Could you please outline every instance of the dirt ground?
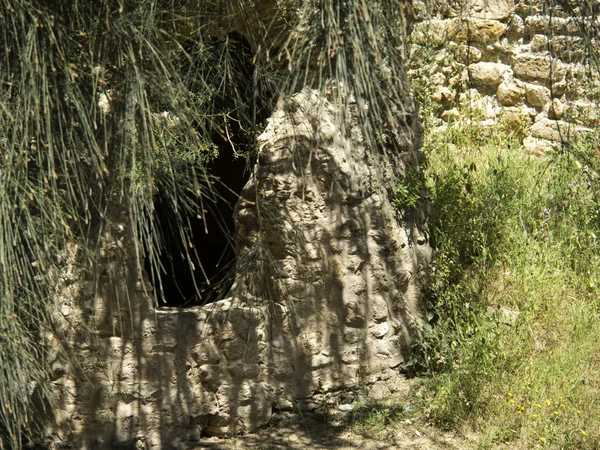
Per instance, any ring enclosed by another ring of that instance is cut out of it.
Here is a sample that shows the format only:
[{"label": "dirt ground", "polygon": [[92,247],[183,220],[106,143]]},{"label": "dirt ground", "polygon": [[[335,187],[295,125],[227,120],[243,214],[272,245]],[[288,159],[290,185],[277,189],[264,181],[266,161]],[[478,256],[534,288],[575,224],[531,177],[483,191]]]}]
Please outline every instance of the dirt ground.
[{"label": "dirt ground", "polygon": [[454,432],[444,432],[420,420],[406,419],[380,428],[356,423],[352,412],[334,411],[326,415],[314,413],[301,414],[293,412],[280,412],[274,415],[270,425],[253,434],[231,438],[203,438],[193,449],[207,448],[217,450],[258,449],[264,450],[281,449],[299,450],[304,449],[337,449],[342,450],[351,449],[374,450],[408,449],[421,450],[468,450],[476,447],[475,437],[460,435]]}]

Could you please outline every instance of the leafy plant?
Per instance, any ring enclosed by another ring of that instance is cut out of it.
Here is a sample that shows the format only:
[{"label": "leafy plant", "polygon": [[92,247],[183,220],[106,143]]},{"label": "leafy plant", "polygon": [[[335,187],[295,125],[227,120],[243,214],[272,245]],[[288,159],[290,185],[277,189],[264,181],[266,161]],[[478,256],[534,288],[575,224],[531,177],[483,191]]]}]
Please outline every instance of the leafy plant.
[{"label": "leafy plant", "polygon": [[417,207],[422,200],[424,187],[423,184],[423,175],[415,164],[406,166],[403,180],[398,185],[396,189],[395,194],[392,200],[392,204],[399,209],[412,209]]}]

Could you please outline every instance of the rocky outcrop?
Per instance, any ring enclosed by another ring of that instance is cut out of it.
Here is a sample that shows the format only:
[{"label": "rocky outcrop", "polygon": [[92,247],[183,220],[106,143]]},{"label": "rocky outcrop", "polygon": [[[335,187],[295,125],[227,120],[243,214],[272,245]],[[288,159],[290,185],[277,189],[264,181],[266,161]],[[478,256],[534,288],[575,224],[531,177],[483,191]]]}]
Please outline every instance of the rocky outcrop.
[{"label": "rocky outcrop", "polygon": [[[421,325],[421,287],[426,280],[431,251],[421,211],[413,204],[404,208],[396,199],[399,185],[408,182],[407,166],[418,164],[421,130],[399,58],[393,45],[390,49],[365,56],[396,91],[391,99],[375,91],[356,100],[349,84],[329,82],[316,90],[310,79],[333,76],[322,56],[334,61],[335,50],[307,55],[298,72],[289,73],[293,57],[277,59],[274,76],[294,76],[310,85],[291,88],[292,95],[282,96],[258,141],[260,148],[251,177],[235,209],[235,283],[224,299],[204,306],[184,309],[156,307],[144,265],[143,243],[135,233],[153,233],[132,222],[129,205],[113,204],[94,234],[102,238],[96,255],[84,254],[74,246],[65,254],[63,274],[56,274],[56,333],[45,337],[48,350],[57,350],[59,341],[73,358],[66,363],[54,351],[48,351],[56,404],[38,413],[53,412],[45,419],[47,447],[82,449],[133,448],[137,449],[194,448],[203,436],[249,432],[268,422],[274,409],[294,409],[357,399],[365,391],[377,398],[393,393],[412,342],[419,337]],[[179,33],[192,39],[199,26],[210,39],[235,38],[229,34],[242,34],[255,53],[254,65],[272,59],[287,26],[286,14],[298,13],[295,1],[272,1],[223,3],[224,15],[212,15],[210,3],[203,23],[181,21]],[[306,26],[321,27],[322,10],[306,8]],[[387,120],[388,129],[374,129],[372,118]],[[194,11],[201,2],[193,0],[185,5]],[[370,82],[375,70],[359,73]],[[110,116],[111,110],[102,99],[102,112]],[[363,49],[372,49],[372,34]],[[378,99],[386,102],[377,115]]]},{"label": "rocky outcrop", "polygon": [[[96,263],[101,267],[99,283],[93,284],[78,263],[77,248],[73,249],[57,287],[57,322],[63,325],[48,340],[49,348],[62,341],[76,357],[69,368],[54,360],[53,386],[57,394],[53,420],[48,420],[47,439],[51,448],[121,448],[152,449],[193,447],[202,436],[249,432],[268,422],[274,408],[287,409],[325,402],[347,401],[370,389],[375,397],[392,393],[412,341],[418,337],[421,321],[420,294],[431,255],[427,234],[418,211],[405,212],[391,205],[396,186],[402,181],[407,162],[415,160],[419,133],[413,104],[405,105],[408,124],[398,129],[413,146],[404,154],[368,148],[358,122],[351,92],[340,93],[350,101],[344,112],[322,91],[307,88],[279,105],[260,138],[259,160],[235,210],[237,259],[236,280],[228,298],[206,306],[183,309],[154,307],[146,274],[140,274],[140,263],[125,212],[115,208]],[[339,99],[341,86],[331,88],[331,96]]]}]

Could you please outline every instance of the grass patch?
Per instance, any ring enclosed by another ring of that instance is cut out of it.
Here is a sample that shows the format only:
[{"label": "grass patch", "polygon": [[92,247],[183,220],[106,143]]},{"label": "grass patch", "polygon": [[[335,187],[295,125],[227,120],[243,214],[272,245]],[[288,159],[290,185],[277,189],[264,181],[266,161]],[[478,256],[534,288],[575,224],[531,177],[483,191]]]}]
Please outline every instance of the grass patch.
[{"label": "grass patch", "polygon": [[352,424],[355,429],[360,432],[369,431],[381,431],[390,425],[403,420],[407,419],[412,416],[411,411],[413,409],[397,402],[385,402],[370,400],[360,404],[352,411]]},{"label": "grass patch", "polygon": [[494,129],[452,125],[443,133],[431,133],[424,144],[429,163],[424,175],[434,209],[430,225],[437,249],[432,286],[428,295],[428,323],[408,368],[417,374],[430,376],[429,391],[432,420],[441,427],[471,426],[482,436],[481,448],[494,448],[501,442],[509,442],[519,448],[533,448],[539,445],[561,448],[600,448],[600,400],[597,395],[600,379],[599,363],[600,251],[598,240],[600,219],[598,167],[599,161],[593,146],[584,143],[542,158],[535,158],[526,154],[498,128]]}]

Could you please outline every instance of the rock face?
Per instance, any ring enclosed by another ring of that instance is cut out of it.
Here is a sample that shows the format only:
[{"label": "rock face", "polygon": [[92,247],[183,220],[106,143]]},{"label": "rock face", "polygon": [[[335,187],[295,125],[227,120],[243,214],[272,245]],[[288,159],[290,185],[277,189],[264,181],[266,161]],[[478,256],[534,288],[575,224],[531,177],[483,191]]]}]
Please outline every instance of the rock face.
[{"label": "rock face", "polygon": [[[309,402],[350,401],[366,390],[373,389],[374,395],[392,392],[413,340],[419,337],[421,290],[432,254],[421,211],[391,206],[399,185],[405,178],[408,164],[417,164],[421,130],[402,67],[392,73],[402,95],[390,107],[395,126],[387,131],[401,142],[401,151],[386,150],[386,136],[378,134],[380,148],[369,148],[359,118],[371,105],[354,101],[352,92],[341,84],[329,87],[328,93],[307,87],[280,101],[259,140],[260,148],[253,173],[235,209],[236,268],[234,285],[225,299],[202,307],[160,309],[153,304],[152,286],[144,269],[142,250],[135,246],[136,225],[130,225],[127,205],[115,204],[103,229],[95,270],[89,271],[78,248],[71,249],[56,287],[56,334],[45,337],[48,349],[56,349],[60,341],[75,358],[66,364],[54,352],[49,355],[56,401],[44,435],[49,448],[98,449],[127,448],[138,449],[193,448],[202,436],[249,432],[269,421],[273,408],[292,409]],[[295,1],[259,1],[257,10],[242,3],[222,16],[231,23],[212,22],[206,33],[219,38],[235,30],[244,35],[260,59],[273,57],[257,43],[276,45],[287,22],[277,7],[293,14]],[[258,29],[249,30],[243,16],[253,14],[265,20]],[[181,33],[193,36],[191,24],[181,24]],[[193,0],[187,6],[196,8],[201,0]]]},{"label": "rock face", "polygon": [[[120,281],[114,284],[100,282],[98,292],[88,286],[83,270],[77,268],[76,248],[57,292],[60,329],[48,340],[50,346],[59,341],[68,344],[79,361],[69,368],[57,361],[53,382],[57,396],[54,420],[48,421],[47,438],[52,448],[64,443],[75,449],[134,448],[138,449],[189,448],[203,436],[251,431],[269,421],[273,408],[292,408],[309,400],[324,401],[343,394],[346,400],[359,390],[377,386],[377,392],[394,392],[394,383],[412,341],[419,335],[421,288],[431,256],[427,232],[421,228],[417,212],[404,213],[389,202],[403,175],[406,161],[414,158],[414,152],[387,154],[366,147],[354,110],[356,105],[350,102],[347,111],[340,111],[322,92],[307,88],[279,106],[260,138],[260,152],[254,171],[235,210],[237,259],[236,280],[228,298],[204,307],[154,309],[146,275],[140,276],[126,213],[113,212],[113,228],[106,231],[99,264]],[[420,137],[413,105],[406,105],[407,125],[399,128],[409,142],[417,143]]]},{"label": "rock face", "polygon": [[[268,249],[272,256],[272,278],[257,285],[254,273],[244,275],[240,269],[233,291],[264,297],[267,290],[285,293],[285,306],[305,348],[296,367],[310,368],[298,385],[310,392],[318,383],[327,390],[354,383],[357,371],[391,377],[406,355],[405,350],[420,331],[419,294],[430,257],[427,234],[414,223],[404,222],[389,201],[404,169],[403,155],[374,155],[365,147],[359,126],[346,130],[340,127],[339,111],[317,91],[305,89],[274,114],[260,139],[262,146],[253,178],[244,190],[236,211],[239,225],[236,236],[240,246],[239,261],[253,260],[259,249]],[[269,229],[261,232],[261,220],[269,224]]]}]

